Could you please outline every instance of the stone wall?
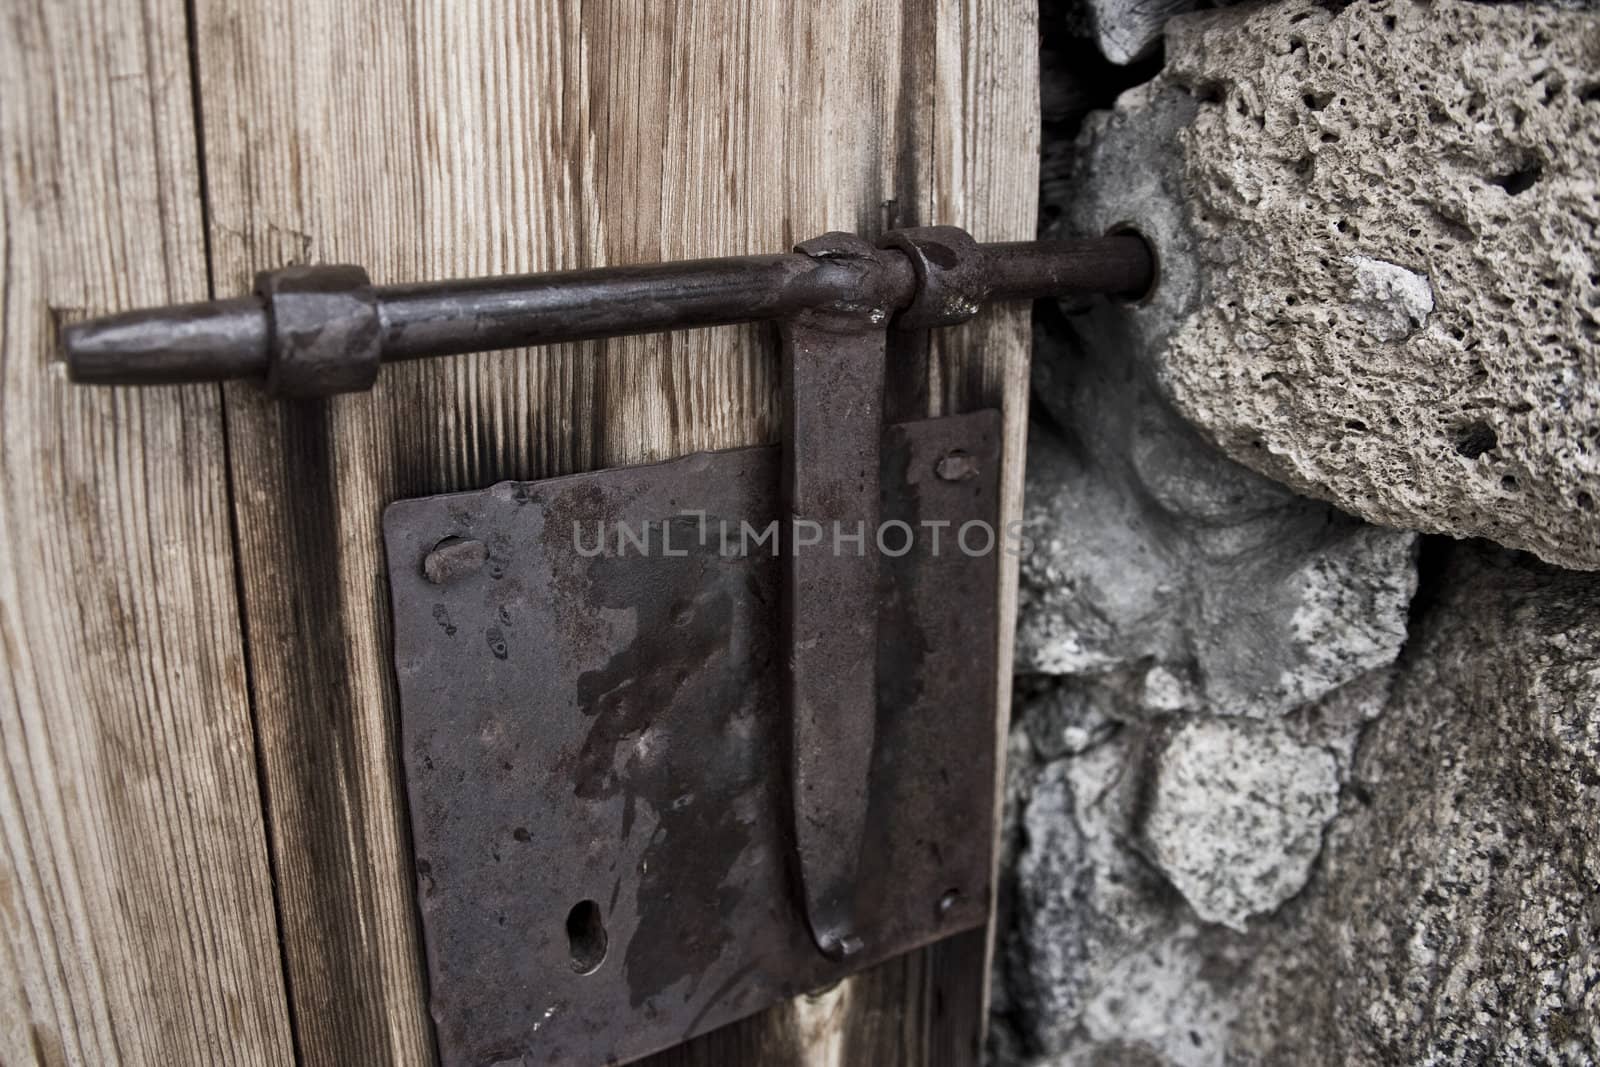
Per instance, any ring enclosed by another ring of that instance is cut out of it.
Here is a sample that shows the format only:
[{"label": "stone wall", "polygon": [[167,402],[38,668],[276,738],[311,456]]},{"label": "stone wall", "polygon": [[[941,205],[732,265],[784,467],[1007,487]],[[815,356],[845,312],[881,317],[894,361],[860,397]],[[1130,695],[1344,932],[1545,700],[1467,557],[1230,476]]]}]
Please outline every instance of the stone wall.
[{"label": "stone wall", "polygon": [[1150,22],[1165,26],[1165,56],[1128,65],[1047,62],[1044,215],[1063,236],[1137,224],[1156,244],[1163,271],[1156,293],[1140,305],[1045,308],[1039,321],[1005,862],[993,1053],[1002,1064],[1182,1064],[1592,1063],[1600,1052],[1600,575],[1600,518],[1600,15],[1523,5],[1286,2],[1193,15],[1086,3],[1045,15],[1047,54],[1076,58],[1089,38],[1116,64],[1137,58]]}]

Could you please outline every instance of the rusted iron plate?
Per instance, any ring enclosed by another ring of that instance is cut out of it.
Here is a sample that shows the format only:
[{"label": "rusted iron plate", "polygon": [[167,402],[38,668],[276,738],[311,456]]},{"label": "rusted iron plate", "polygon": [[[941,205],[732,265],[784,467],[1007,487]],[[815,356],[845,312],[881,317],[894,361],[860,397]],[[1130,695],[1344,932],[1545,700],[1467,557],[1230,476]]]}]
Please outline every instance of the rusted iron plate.
[{"label": "rusted iron plate", "polygon": [[[813,943],[794,884],[785,781],[787,730],[779,715],[778,561],[757,537],[778,515],[779,450],[758,448],[396,503],[385,513],[403,749],[431,996],[444,1065],[621,1063],[661,1049],[888,957],[986,921],[993,814],[998,552],[968,556],[956,538],[965,523],[997,521],[999,416],[984,412],[890,427],[884,437],[882,514],[915,532],[909,552],[882,557],[879,604],[838,603],[839,618],[878,608],[878,706],[866,835],[853,905],[868,947],[844,964],[826,960]],[[901,551],[901,527],[885,526],[886,548]],[[597,523],[605,523],[605,551],[593,556]],[[967,549],[983,548],[981,528],[970,527]],[[648,523],[648,555],[635,548]]]}]

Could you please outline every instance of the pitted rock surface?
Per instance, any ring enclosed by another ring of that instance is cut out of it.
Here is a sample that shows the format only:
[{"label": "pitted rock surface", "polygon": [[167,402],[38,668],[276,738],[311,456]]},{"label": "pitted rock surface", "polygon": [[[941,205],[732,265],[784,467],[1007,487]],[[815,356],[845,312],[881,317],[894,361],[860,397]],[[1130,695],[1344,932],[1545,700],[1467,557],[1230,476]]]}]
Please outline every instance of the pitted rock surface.
[{"label": "pitted rock surface", "polygon": [[1032,673],[1118,677],[1119,703],[1101,713],[1126,721],[1179,710],[1257,718],[1281,716],[1393,660],[1405,637],[1405,611],[1415,586],[1414,534],[1370,526],[1290,491],[1230,459],[1198,435],[1166,401],[1148,373],[1124,359],[1130,342],[1115,319],[1089,317],[1042,338],[1035,361],[1036,422],[1030,435],[1017,648],[1017,669]]},{"label": "pitted rock surface", "polygon": [[1183,723],[1163,740],[1140,829],[1146,853],[1202,919],[1244,931],[1249,917],[1272,911],[1304,886],[1321,848],[1323,830],[1337,812],[1339,782],[1335,757],[1321,748],[1299,744],[1278,730],[1237,719],[1205,719]]},{"label": "pitted rock surface", "polygon": [[1149,306],[1109,313],[1127,319],[1133,354],[1150,362],[1177,407],[1230,456],[1263,473],[1381,525],[1495,540],[1571,568],[1600,569],[1600,181],[1600,14],[1549,7],[1399,0],[1343,6],[1290,2],[1176,17],[1167,23],[1166,70],[1088,123],[1063,208],[1063,231],[1090,234],[1130,220],[1142,225],[1161,251],[1164,283]]},{"label": "pitted rock surface", "polygon": [[[1597,242],[1600,17],[1554,6],[1289,1],[1168,21],[1167,71],[1045,148],[1044,210],[1065,237],[1136,223],[1161,251],[1162,284],[1141,306],[1067,305],[1041,319],[1030,444],[1016,698],[1009,752],[994,1062],[1038,1067],[1588,1063],[1600,1062],[1600,895],[1595,788],[1600,784],[1600,582],[1487,546],[1427,538],[1419,598],[1415,530],[1492,538],[1574,568],[1597,569]],[[1144,38],[1166,9],[1119,8],[1108,0],[1075,15],[1103,50],[1115,20]],[[1109,83],[1063,63],[1045,101],[1090,100]],[[1062,109],[1050,129],[1068,130],[1078,118]]]},{"label": "pitted rock surface", "polygon": [[1241,1062],[1310,1065],[1589,1064],[1600,1061],[1600,739],[1600,577],[1557,570],[1508,553],[1463,546],[1457,550],[1401,669],[1388,707],[1364,740],[1352,774],[1360,801],[1348,805],[1329,833],[1321,870],[1290,932],[1260,953],[1247,996],[1255,1009],[1241,1018],[1232,1038]]},{"label": "pitted rock surface", "polygon": [[1125,359],[1128,341],[1113,319],[1092,317],[1046,328],[1035,353],[1035,421],[1030,440],[1015,717],[1008,766],[1003,948],[996,1003],[1011,1023],[996,1028],[1001,1063],[1089,1064],[1113,1055],[1195,1067],[1224,1064],[1240,1005],[1221,957],[1244,954],[1309,880],[1361,731],[1383,706],[1390,667],[1406,639],[1406,611],[1416,585],[1415,534],[1374,527],[1293,493],[1231,460],[1194,432],[1163,396],[1146,368]]}]

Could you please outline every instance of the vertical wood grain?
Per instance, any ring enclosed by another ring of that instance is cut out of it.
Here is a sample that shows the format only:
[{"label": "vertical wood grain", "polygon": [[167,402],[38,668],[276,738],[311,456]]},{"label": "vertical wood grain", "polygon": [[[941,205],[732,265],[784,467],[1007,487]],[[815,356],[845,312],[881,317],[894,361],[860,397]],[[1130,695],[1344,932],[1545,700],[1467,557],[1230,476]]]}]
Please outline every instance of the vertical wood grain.
[{"label": "vertical wood grain", "polygon": [[0,43],[0,303],[0,427],[0,951],[0,1063],[53,1065],[288,1064],[293,1053],[274,914],[236,603],[219,389],[91,390],[69,385],[55,356],[56,328],[78,317],[207,295],[183,4],[96,3],[91,0],[8,0]]},{"label": "vertical wood grain", "polygon": [[[959,222],[990,240],[1032,235],[1037,155],[1034,13],[1026,3],[881,0],[795,5],[772,0],[407,0],[261,6],[194,0],[213,259],[219,293],[244,292],[254,269],[291,262],[360,262],[381,282],[778,250],[832,228],[877,233],[889,223]],[[399,498],[776,440],[777,370],[768,334],[752,326],[406,364],[386,370],[373,393],[294,405],[264,400],[246,386],[226,391],[241,572],[291,1000],[305,1063],[426,1063],[432,1055],[401,783],[379,523],[382,506]],[[933,350],[936,406],[949,410],[1004,401],[1016,445],[1027,344],[1026,313],[988,311],[983,324]],[[805,1005],[788,1005],[717,1039],[762,1048],[787,1042],[804,1063],[867,1017],[920,1021],[930,982],[922,954],[841,986],[832,1022],[795,1046]]]},{"label": "vertical wood grain", "polygon": [[[935,0],[940,6],[939,78],[931,216],[963,226],[983,240],[1025,240],[1035,238],[1040,150],[1037,3],[1033,0]],[[937,411],[997,407],[1003,412],[1003,462],[1000,519],[1003,530],[1022,518],[1032,314],[1026,304],[995,306],[968,325],[934,334],[934,363],[928,375],[943,391]],[[936,950],[934,989],[944,1002],[945,1063],[978,1063],[978,1048],[969,1048],[968,1032],[981,1041],[988,1010],[990,968],[994,949],[993,899],[981,954],[964,939],[955,939]],[[1002,814],[1017,604],[1018,556],[1003,555],[999,596],[1000,638],[996,730],[995,832],[989,845],[997,874],[999,823]],[[970,1025],[958,1014],[973,989],[968,971],[981,955],[982,966],[975,987],[979,994],[977,1026]]]}]

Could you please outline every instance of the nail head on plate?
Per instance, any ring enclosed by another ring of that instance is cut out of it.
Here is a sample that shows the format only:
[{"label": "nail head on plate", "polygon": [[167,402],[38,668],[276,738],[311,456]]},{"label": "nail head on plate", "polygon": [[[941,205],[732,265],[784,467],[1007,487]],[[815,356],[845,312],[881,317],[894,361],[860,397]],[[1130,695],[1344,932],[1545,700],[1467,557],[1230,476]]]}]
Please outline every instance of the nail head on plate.
[{"label": "nail head on plate", "polygon": [[434,585],[443,585],[477,571],[487,560],[487,547],[480,541],[455,537],[447,537],[439,542],[429,553],[423,563],[423,575]]},{"label": "nail head on plate", "polygon": [[963,481],[972,479],[979,474],[978,462],[975,457],[962,450],[953,450],[941,458],[936,465],[935,473],[943,481]]}]

